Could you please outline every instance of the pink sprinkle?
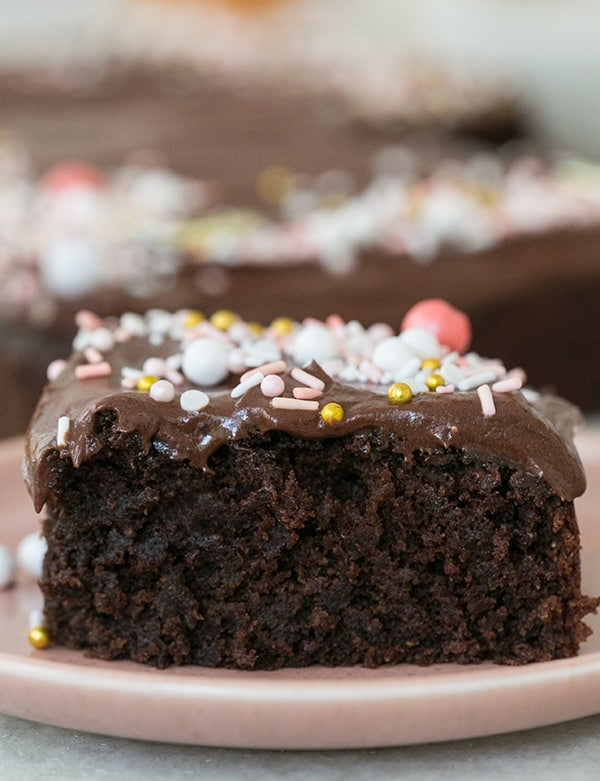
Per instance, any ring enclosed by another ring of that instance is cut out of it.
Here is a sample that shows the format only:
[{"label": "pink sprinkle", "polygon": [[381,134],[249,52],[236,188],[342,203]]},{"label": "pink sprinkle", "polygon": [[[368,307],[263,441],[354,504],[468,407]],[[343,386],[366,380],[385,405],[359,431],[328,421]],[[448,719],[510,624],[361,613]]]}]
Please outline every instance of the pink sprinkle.
[{"label": "pink sprinkle", "polygon": [[381,380],[382,374],[381,370],[377,367],[371,362],[366,360],[362,360],[359,366],[359,370],[371,383],[378,384]]},{"label": "pink sprinkle", "polygon": [[166,371],[165,376],[173,385],[178,386],[183,384],[184,380],[184,376],[178,371],[174,369],[170,369]]},{"label": "pink sprinkle", "polygon": [[123,343],[131,340],[133,336],[131,332],[119,325],[114,332],[114,337],[115,341],[119,343]]},{"label": "pink sprinkle", "polygon": [[345,323],[344,319],[340,315],[332,314],[327,317],[326,321],[326,325],[333,330],[338,330],[344,327]]},{"label": "pink sprinkle", "polygon": [[239,381],[243,382],[254,374],[258,372],[266,376],[272,374],[279,374],[285,371],[286,365],[285,361],[281,360],[278,361],[270,362],[249,370],[242,374]]},{"label": "pink sprinkle", "polygon": [[306,400],[319,398],[323,395],[323,391],[314,388],[304,387],[295,387],[292,391],[293,396],[298,399],[304,399]]},{"label": "pink sprinkle", "polygon": [[455,388],[453,384],[449,384],[447,385],[439,386],[435,389],[437,393],[442,394],[446,394],[454,392]]},{"label": "pink sprinkle", "polygon": [[518,367],[512,369],[507,373],[506,378],[511,378],[516,377],[521,379],[523,385],[526,381],[526,373],[522,368]]},{"label": "pink sprinkle", "polygon": [[90,379],[108,376],[111,374],[111,365],[107,362],[99,362],[101,363],[87,364],[82,364],[76,367],[74,371],[76,379]]},{"label": "pink sprinkle", "polygon": [[325,383],[320,379],[297,367],[291,370],[291,376],[296,380],[311,388],[323,391],[325,387]]},{"label": "pink sprinkle", "polygon": [[137,382],[138,381],[133,378],[129,377],[124,377],[121,381],[121,386],[127,389],[135,389],[137,386]]},{"label": "pink sprinkle", "polygon": [[66,361],[62,359],[58,359],[53,361],[48,365],[46,374],[49,382],[54,382],[60,375],[66,366]]},{"label": "pink sprinkle", "polygon": [[486,418],[495,415],[496,411],[491,389],[489,385],[485,384],[478,387],[477,390],[483,414]]},{"label": "pink sprinkle", "polygon": [[285,384],[282,378],[276,374],[269,374],[261,381],[261,390],[264,395],[268,397],[273,397],[280,396],[283,392],[285,388]]},{"label": "pink sprinkle", "polygon": [[75,316],[75,324],[80,328],[88,330],[94,330],[102,326],[103,324],[102,320],[94,313],[88,310],[79,310]]},{"label": "pink sprinkle", "polygon": [[492,392],[502,393],[509,392],[518,390],[522,387],[523,383],[520,377],[514,376],[495,382],[491,387]]},{"label": "pink sprinkle", "polygon": [[323,325],[322,321],[316,318],[312,317],[307,317],[302,321],[302,325],[304,326],[319,325]]},{"label": "pink sprinkle", "polygon": [[271,400],[272,407],[281,409],[292,410],[315,411],[319,409],[319,403],[316,401],[302,400],[286,397],[276,397]]},{"label": "pink sprinkle", "polygon": [[84,355],[88,363],[98,363],[102,361],[103,357],[100,351],[94,347],[89,346],[84,351]]}]

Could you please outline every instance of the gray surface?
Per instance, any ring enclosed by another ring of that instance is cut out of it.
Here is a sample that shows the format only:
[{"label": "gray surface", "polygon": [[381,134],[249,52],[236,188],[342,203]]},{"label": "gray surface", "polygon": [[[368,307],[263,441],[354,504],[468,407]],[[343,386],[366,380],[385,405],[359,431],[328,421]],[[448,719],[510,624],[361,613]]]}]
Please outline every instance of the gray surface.
[{"label": "gray surface", "polygon": [[162,779],[196,778],[225,780],[266,781],[273,779],[394,779],[426,781],[433,779],[486,781],[490,779],[584,781],[600,779],[600,716],[509,735],[440,744],[368,751],[303,752],[241,751],[160,744],[110,738],[50,727],[6,716],[0,716],[0,778],[4,781],[27,781],[31,779],[97,779],[124,778],[128,781]]}]

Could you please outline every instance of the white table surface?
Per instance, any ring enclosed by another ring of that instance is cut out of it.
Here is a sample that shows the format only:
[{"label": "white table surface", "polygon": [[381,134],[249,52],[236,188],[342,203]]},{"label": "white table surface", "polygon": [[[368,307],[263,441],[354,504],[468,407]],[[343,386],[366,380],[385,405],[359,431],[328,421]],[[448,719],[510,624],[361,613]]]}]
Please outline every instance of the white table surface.
[{"label": "white table surface", "polygon": [[283,779],[399,779],[403,781],[441,779],[445,781],[486,781],[490,779],[541,781],[597,781],[600,777],[600,715],[558,725],[500,736],[447,743],[376,750],[297,752],[253,751],[180,746],[111,738],[56,728],[0,715],[0,778],[4,781],[116,778],[138,781],[198,778],[225,781],[232,779],[267,781]]}]

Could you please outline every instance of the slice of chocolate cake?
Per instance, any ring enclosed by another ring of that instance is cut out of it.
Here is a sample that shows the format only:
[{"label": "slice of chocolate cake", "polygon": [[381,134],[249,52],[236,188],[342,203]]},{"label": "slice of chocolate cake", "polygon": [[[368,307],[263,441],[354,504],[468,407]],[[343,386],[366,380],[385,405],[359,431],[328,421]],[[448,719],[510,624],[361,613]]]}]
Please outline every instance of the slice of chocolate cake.
[{"label": "slice of chocolate cake", "polygon": [[193,664],[267,670],[287,666],[491,661],[516,664],[573,656],[589,632],[582,620],[600,601],[581,595],[578,529],[572,500],[584,491],[585,478],[570,436],[578,413],[568,402],[522,390],[522,375],[467,351],[470,325],[462,314],[440,302],[430,302],[408,313],[401,335],[381,324],[366,328],[335,316],[323,321],[278,319],[266,330],[221,310],[206,322],[197,311],[166,312],[161,310],[104,321],[81,312],[75,353],[68,363],[57,362],[29,430],[25,470],[36,508],[46,507],[44,530],[48,545],[42,581],[47,629],[54,641],[105,659],[125,658],[152,665]]}]

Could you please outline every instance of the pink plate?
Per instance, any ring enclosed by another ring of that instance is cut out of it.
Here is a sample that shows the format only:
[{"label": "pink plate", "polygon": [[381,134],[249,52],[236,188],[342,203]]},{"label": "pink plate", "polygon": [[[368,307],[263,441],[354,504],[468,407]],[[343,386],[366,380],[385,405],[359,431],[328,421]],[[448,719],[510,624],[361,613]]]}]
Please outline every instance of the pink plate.
[{"label": "pink plate", "polygon": [[[124,662],[102,663],[63,649],[33,651],[27,644],[28,612],[41,601],[34,583],[21,582],[14,588],[0,594],[0,711],[39,722],[116,736],[212,746],[259,748],[358,748],[441,741],[519,730],[600,713],[600,619],[593,616],[589,622],[595,631],[576,658],[519,667],[438,665],[430,668],[399,666],[371,670],[356,668],[286,670],[269,673],[228,671],[189,667],[160,671]],[[584,554],[584,584],[587,594],[600,594],[600,529],[597,524],[600,499],[600,433],[590,433],[580,438],[580,449],[587,466],[590,488],[579,504]],[[0,483],[5,511],[0,522],[0,541],[13,547],[21,536],[36,527],[36,519],[20,478],[21,441],[0,443]]]}]

